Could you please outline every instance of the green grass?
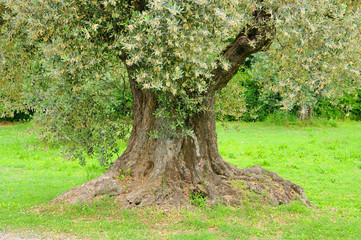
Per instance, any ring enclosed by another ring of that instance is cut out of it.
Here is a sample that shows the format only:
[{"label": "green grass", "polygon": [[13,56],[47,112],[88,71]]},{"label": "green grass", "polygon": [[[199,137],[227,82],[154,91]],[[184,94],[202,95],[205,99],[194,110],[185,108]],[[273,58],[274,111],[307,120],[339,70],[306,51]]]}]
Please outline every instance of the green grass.
[{"label": "green grass", "polygon": [[339,122],[325,125],[320,122],[311,126],[292,126],[282,127],[264,123],[227,123],[218,125],[219,149],[224,159],[241,168],[248,167],[257,164],[303,186],[308,197],[317,209],[308,208],[297,202],[279,207],[264,207],[255,200],[244,201],[242,205],[236,208],[220,206],[211,209],[203,206],[193,210],[165,211],[156,208],[152,209],[121,210],[110,198],[103,199],[90,206],[47,207],[50,200],[65,191],[101,174],[105,169],[92,162],[84,168],[75,162],[64,161],[61,157],[61,150],[56,147],[47,147],[36,140],[34,136],[26,131],[32,125],[26,124],[0,127],[0,231],[33,231],[41,235],[75,236],[86,239],[361,239],[361,122]]}]

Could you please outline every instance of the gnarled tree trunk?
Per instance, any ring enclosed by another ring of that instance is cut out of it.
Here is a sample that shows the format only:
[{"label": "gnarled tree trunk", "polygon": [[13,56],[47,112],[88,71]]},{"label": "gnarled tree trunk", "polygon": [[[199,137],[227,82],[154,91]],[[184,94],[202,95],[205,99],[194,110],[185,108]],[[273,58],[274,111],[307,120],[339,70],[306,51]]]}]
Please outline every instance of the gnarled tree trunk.
[{"label": "gnarled tree trunk", "polygon": [[[133,95],[134,120],[133,128],[126,151],[120,158],[116,160],[111,168],[101,176],[67,192],[53,200],[53,204],[65,201],[72,203],[90,203],[96,198],[103,195],[114,195],[127,207],[161,204],[179,205],[188,204],[191,194],[196,193],[207,197],[208,203],[215,203],[238,204],[241,198],[247,195],[244,191],[253,191],[257,193],[266,193],[260,195],[274,204],[282,204],[298,199],[305,203],[310,204],[301,187],[280,177],[275,173],[267,171],[258,166],[245,169],[238,169],[223,160],[218,151],[214,108],[215,100],[214,93],[210,93],[205,103],[209,111],[198,114],[189,120],[189,124],[194,132],[192,136],[176,139],[162,137],[156,139],[150,138],[149,133],[157,128],[161,123],[153,114],[157,107],[157,97],[152,93],[140,90],[132,80],[131,87]],[[243,188],[236,187],[238,181],[244,181]]]},{"label": "gnarled tree trunk", "polygon": [[[208,110],[200,113],[188,120],[188,127],[193,130],[194,135],[177,139],[164,137],[150,138],[149,133],[157,129],[163,123],[153,115],[158,106],[157,97],[154,93],[138,88],[134,79],[130,78],[131,89],[133,96],[133,109],[134,119],[132,131],[127,148],[123,155],[115,161],[112,167],[101,176],[67,192],[53,200],[53,204],[65,201],[72,203],[84,202],[90,203],[96,198],[106,194],[113,195],[127,207],[161,204],[180,205],[189,203],[190,196],[194,193],[207,197],[208,203],[218,203],[235,204],[239,203],[241,198],[247,196],[246,191],[253,191],[259,194],[274,204],[288,203],[293,200],[299,199],[306,204],[310,204],[305,195],[302,187],[280,177],[275,173],[267,171],[258,166],[245,169],[238,169],[223,160],[218,151],[214,108],[215,102],[215,92],[221,90],[236,73],[246,57],[269,46],[272,41],[269,37],[274,30],[264,26],[246,31],[241,31],[232,44],[222,53],[232,65],[228,72],[220,68],[214,71],[214,83],[210,88],[204,104]],[[254,16],[263,20],[268,16],[262,11]],[[131,77],[134,69],[128,69]],[[257,43],[251,46],[249,41]]]},{"label": "gnarled tree trunk", "polygon": [[[54,204],[64,201],[72,203],[90,203],[99,196],[108,194],[115,196],[127,207],[161,204],[179,205],[188,204],[191,193],[197,193],[207,198],[208,203],[218,203],[237,204],[242,197],[246,196],[245,191],[253,191],[261,194],[273,204],[287,203],[293,200],[299,199],[309,205],[309,203],[301,187],[257,166],[241,170],[224,161],[218,151],[214,110],[215,99],[214,94],[210,94],[206,103],[209,111],[201,113],[188,121],[194,132],[194,135],[178,139],[164,138],[150,138],[148,133],[156,129],[160,122],[153,114],[157,106],[157,97],[150,92],[139,90],[132,80],[131,86],[134,98],[134,123],[127,149],[121,157],[115,161],[112,167],[101,176],[67,192],[53,200]],[[231,182],[244,181],[245,188],[241,189]]]}]

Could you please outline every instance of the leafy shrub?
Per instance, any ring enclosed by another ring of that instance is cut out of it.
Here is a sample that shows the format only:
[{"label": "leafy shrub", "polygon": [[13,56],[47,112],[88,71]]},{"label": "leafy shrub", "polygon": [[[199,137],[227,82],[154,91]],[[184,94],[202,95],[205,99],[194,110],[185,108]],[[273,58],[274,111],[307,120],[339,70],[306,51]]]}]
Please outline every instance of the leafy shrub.
[{"label": "leafy shrub", "polygon": [[34,110],[30,109],[24,111],[20,111],[16,110],[11,113],[12,114],[6,113],[3,115],[8,117],[6,117],[0,118],[0,121],[9,121],[14,122],[29,121],[32,117],[34,113]]},{"label": "leafy shrub", "polygon": [[277,125],[287,125],[291,122],[295,122],[297,117],[296,118],[296,114],[294,112],[282,110],[277,110],[279,111],[276,111],[271,114],[267,115],[264,121],[267,123]]},{"label": "leafy shrub", "polygon": [[317,116],[328,119],[342,119],[347,117],[353,120],[361,120],[361,89],[357,89],[355,94],[346,94],[341,98],[333,102],[324,99],[319,101],[316,106],[314,110]]}]

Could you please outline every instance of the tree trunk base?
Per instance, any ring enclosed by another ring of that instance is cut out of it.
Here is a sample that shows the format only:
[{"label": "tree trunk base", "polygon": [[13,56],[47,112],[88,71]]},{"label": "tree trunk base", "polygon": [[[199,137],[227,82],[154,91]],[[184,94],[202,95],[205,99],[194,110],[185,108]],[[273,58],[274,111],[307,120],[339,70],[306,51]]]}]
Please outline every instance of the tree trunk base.
[{"label": "tree trunk base", "polygon": [[235,205],[240,204],[242,199],[249,197],[249,192],[254,192],[267,202],[275,205],[286,204],[295,200],[299,200],[307,205],[311,205],[304,192],[303,188],[280,177],[275,173],[267,171],[259,166],[255,166],[241,170],[224,161],[218,151],[216,128],[216,118],[214,110],[215,100],[214,94],[210,94],[203,105],[210,111],[202,111],[188,120],[187,124],[194,133],[190,136],[175,138],[167,136],[155,138],[149,138],[149,133],[161,128],[164,123],[153,115],[157,107],[157,98],[150,93],[142,91],[132,84],[134,118],[132,131],[128,144],[127,149],[119,159],[101,176],[69,191],[54,199],[52,203],[68,202],[72,204],[81,203],[92,203],[92,201],[105,195],[113,196],[126,207],[130,207],[154,205],[171,205],[176,206],[189,205],[196,196],[201,196],[209,204],[224,204]]},{"label": "tree trunk base", "polygon": [[212,205],[218,204],[233,205],[240,205],[242,201],[252,198],[253,200],[257,196],[262,203],[270,205],[277,205],[286,204],[298,200],[308,206],[313,206],[307,198],[302,187],[288,180],[283,179],[274,172],[268,171],[257,165],[244,169],[232,169],[234,176],[230,177],[219,175],[204,178],[196,184],[192,183],[190,173],[186,170],[182,173],[184,178],[177,180],[161,177],[150,179],[145,178],[140,180],[135,180],[129,175],[127,176],[123,174],[116,176],[110,171],[95,179],[87,182],[80,186],[72,189],[54,199],[51,204],[56,204],[67,203],[72,205],[77,204],[91,204],[95,200],[107,196],[114,196],[114,199],[120,203],[122,207],[127,208],[156,205],[161,207],[164,206],[176,206],[174,207],[188,206],[194,203],[194,198],[202,197],[205,204]]}]

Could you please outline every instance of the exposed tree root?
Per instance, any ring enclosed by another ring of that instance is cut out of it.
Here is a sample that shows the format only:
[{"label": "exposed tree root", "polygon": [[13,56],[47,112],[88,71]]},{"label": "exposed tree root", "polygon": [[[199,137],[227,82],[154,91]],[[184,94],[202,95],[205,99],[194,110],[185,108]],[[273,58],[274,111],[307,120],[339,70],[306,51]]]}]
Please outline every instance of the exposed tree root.
[{"label": "exposed tree root", "polygon": [[260,199],[263,203],[275,205],[287,204],[293,201],[298,200],[309,206],[313,206],[307,198],[302,187],[288,180],[283,179],[275,173],[266,170],[259,166],[255,166],[237,171],[233,178],[229,178],[222,175],[205,176],[202,181],[196,183],[192,183],[190,171],[183,166],[179,167],[177,174],[181,177],[176,180],[160,176],[157,178],[136,180],[129,176],[122,175],[114,176],[108,172],[103,175],[80,186],[72,189],[56,198],[51,202],[54,204],[65,202],[72,204],[77,204],[82,203],[91,204],[93,200],[106,195],[114,196],[125,208],[130,208],[140,206],[161,205],[185,206],[190,204],[192,196],[202,196],[206,197],[206,204],[217,204],[238,205],[244,200],[250,197],[250,192],[254,192]]}]

